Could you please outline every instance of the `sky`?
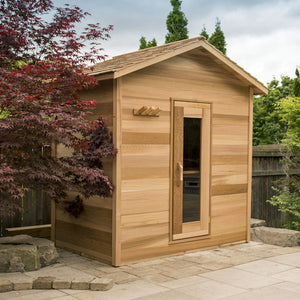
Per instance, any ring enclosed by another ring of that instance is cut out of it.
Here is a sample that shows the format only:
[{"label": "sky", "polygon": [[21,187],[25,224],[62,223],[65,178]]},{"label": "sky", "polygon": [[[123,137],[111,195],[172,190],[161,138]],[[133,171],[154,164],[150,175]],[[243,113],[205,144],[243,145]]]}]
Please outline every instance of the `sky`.
[{"label": "sky", "polygon": [[[300,66],[300,0],[183,0],[181,8],[188,20],[189,38],[198,37],[204,24],[209,35],[214,32],[216,20],[218,17],[221,22],[221,27],[224,33],[227,45],[227,56],[259,80],[265,84],[269,83],[273,78],[280,79],[281,75],[295,77],[295,68]],[[166,18],[172,8],[169,0],[57,0],[53,0],[55,6],[61,6],[65,3],[73,4],[92,14],[83,22],[92,23],[98,22],[103,26],[114,25],[110,40],[102,42],[104,52],[110,57],[138,50],[140,37],[145,36],[147,40],[156,38],[158,45],[164,44],[166,32]]]}]

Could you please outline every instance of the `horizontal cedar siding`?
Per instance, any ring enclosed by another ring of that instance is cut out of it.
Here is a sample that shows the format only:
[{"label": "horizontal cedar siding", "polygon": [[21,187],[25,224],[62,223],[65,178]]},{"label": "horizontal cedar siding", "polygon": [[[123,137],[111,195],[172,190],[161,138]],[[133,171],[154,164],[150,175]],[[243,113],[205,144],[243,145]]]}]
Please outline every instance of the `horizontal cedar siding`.
[{"label": "horizontal cedar siding", "polygon": [[[241,85],[240,81],[206,56],[201,57],[192,53],[178,56],[123,77],[122,82],[122,170],[121,213],[121,234],[122,264],[189,251],[206,248],[237,241],[244,241],[246,237],[247,172],[248,154],[248,87]],[[169,198],[170,128],[171,124],[170,115],[170,97],[184,99],[196,99],[200,101],[213,103],[212,144],[212,155],[211,238],[175,244],[169,244]],[[145,105],[159,106],[162,111],[159,118],[143,117],[134,117],[131,112]]]},{"label": "horizontal cedar siding", "polygon": [[[57,246],[69,249],[103,261],[108,263],[112,263],[112,198],[107,198],[93,197],[88,199],[84,199],[84,210],[78,218],[74,218],[57,207],[56,210],[55,235]],[[84,100],[95,100],[97,104],[95,109],[91,118],[94,119],[102,117],[106,120],[106,125],[111,131],[113,120],[112,116],[113,114],[113,80],[101,81],[98,86],[91,90],[86,91],[80,96]],[[112,178],[113,170],[113,161],[110,159],[103,159],[104,174]]]}]

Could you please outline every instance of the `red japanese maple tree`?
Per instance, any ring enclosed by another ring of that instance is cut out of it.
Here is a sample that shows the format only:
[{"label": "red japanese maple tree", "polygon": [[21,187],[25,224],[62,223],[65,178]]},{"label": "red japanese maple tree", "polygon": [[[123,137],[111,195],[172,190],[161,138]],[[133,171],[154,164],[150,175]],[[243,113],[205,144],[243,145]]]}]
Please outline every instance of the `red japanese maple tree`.
[{"label": "red japanese maple tree", "polygon": [[[41,189],[57,202],[62,202],[69,190],[75,190],[79,193],[75,200],[66,209],[75,215],[80,213],[82,202],[80,196],[89,197],[94,195],[107,196],[111,194],[113,187],[109,178],[103,174],[102,157],[114,157],[116,151],[113,146],[111,138],[102,120],[91,121],[87,117],[95,107],[95,102],[80,100],[79,91],[95,87],[97,81],[85,73],[85,66],[104,59],[99,41],[107,39],[112,26],[103,29],[99,23],[87,25],[83,32],[79,33],[74,28],[89,14],[76,7],[71,7],[67,4],[62,8],[55,8],[51,0],[0,0],[0,166],[0,215],[10,215],[20,208],[18,204],[26,189]],[[73,150],[73,155],[66,157],[55,157],[53,149],[58,143]],[[47,152],[48,146],[52,146],[52,156]]]}]

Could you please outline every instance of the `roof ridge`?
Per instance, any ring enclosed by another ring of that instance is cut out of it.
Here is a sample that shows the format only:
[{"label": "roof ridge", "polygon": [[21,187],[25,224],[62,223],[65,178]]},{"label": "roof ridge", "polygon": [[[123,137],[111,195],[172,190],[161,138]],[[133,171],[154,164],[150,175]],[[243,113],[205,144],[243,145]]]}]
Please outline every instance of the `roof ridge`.
[{"label": "roof ridge", "polygon": [[115,56],[111,59],[117,59],[120,57],[127,56],[125,55],[132,54],[141,53],[141,54],[145,52],[149,51],[149,52],[159,48],[166,47],[170,45],[170,47],[175,45],[173,44],[183,44],[187,42],[188,40],[189,42],[196,41],[205,40],[207,39],[203,36],[198,36],[198,37],[176,41],[169,43],[156,46],[148,48],[138,50],[131,52],[126,53]]}]

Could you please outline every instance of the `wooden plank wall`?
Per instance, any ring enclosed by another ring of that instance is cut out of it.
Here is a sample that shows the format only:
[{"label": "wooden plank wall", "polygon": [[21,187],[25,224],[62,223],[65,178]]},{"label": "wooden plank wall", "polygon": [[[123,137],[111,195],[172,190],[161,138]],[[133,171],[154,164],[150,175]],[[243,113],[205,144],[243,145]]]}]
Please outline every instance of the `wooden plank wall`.
[{"label": "wooden plank wall", "polygon": [[[98,259],[110,263],[112,262],[112,198],[106,198],[94,197],[84,201],[84,211],[77,219],[69,215],[56,206],[55,219],[55,238],[57,246],[69,249]],[[107,125],[111,131],[112,129],[113,118],[106,116],[112,116],[113,112],[113,95],[113,84],[112,80],[101,81],[99,86],[93,90],[86,92],[81,97],[86,100],[96,100],[97,104],[96,110],[94,111],[93,118],[97,118],[100,116],[107,119]],[[105,174],[112,178],[112,160],[103,161]],[[64,149],[60,148],[57,155],[65,155]]]},{"label": "wooden plank wall", "polygon": [[[212,247],[228,243],[246,240],[248,172],[248,149],[249,87],[241,85],[241,82],[216,63],[207,53],[189,52],[128,75],[122,78],[122,138],[121,161],[121,264],[174,254],[196,249]],[[176,243],[169,243],[169,219],[170,215],[169,204],[170,136],[170,97],[184,99],[195,99],[205,102],[212,103],[213,117],[212,126],[212,163],[211,234],[210,238]],[[159,106],[162,110],[159,118],[133,116],[132,109],[138,109],[144,105]]]}]

